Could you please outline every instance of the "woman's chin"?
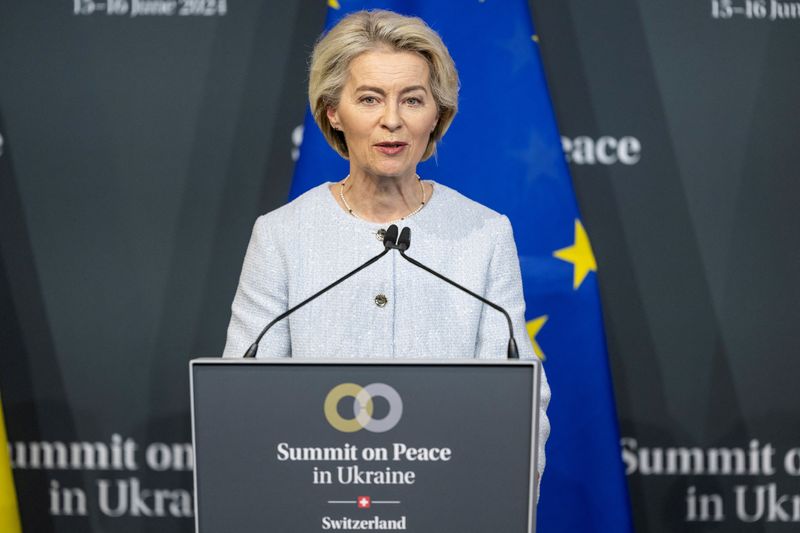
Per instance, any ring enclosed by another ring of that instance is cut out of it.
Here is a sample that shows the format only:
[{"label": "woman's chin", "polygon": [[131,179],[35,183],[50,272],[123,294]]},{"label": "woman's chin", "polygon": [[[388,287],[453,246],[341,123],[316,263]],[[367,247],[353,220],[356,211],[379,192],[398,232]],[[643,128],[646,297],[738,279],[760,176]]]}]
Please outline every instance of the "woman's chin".
[{"label": "woman's chin", "polygon": [[388,166],[380,166],[367,170],[365,173],[380,179],[387,179],[398,180],[414,178],[416,174],[416,168]]}]

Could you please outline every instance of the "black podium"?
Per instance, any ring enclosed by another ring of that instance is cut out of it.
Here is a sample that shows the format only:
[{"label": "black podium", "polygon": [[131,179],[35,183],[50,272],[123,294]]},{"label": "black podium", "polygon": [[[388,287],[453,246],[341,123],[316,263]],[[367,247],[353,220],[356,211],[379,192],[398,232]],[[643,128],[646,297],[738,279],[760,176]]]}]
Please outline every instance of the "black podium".
[{"label": "black podium", "polygon": [[195,480],[196,529],[200,533],[308,533],[316,531],[406,531],[438,533],[529,533],[535,530],[536,468],[540,368],[537,361],[429,360],[369,360],[225,359],[195,359],[190,364]]}]

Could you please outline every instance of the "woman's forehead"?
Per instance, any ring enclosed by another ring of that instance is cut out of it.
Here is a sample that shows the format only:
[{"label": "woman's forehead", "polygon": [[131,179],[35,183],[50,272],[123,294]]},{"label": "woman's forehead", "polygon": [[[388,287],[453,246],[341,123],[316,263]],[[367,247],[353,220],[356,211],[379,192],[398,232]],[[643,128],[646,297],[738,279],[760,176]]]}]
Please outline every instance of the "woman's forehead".
[{"label": "woman's forehead", "polygon": [[389,88],[403,88],[408,86],[419,85],[429,88],[429,67],[427,61],[420,55],[414,52],[379,49],[362,53],[352,60],[349,67],[347,85],[352,91],[361,86]]}]

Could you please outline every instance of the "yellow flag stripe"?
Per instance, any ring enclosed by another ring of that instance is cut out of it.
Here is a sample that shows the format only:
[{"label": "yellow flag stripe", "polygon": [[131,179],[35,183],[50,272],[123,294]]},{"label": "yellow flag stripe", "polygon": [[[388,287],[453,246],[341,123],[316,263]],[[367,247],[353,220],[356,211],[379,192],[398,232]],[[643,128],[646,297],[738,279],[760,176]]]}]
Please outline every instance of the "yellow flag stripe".
[{"label": "yellow flag stripe", "polygon": [[2,405],[2,401],[0,398],[0,444],[2,448],[0,451],[0,532],[7,533],[21,533],[21,528],[18,511],[16,493],[14,485],[7,445],[8,440],[6,435]]}]

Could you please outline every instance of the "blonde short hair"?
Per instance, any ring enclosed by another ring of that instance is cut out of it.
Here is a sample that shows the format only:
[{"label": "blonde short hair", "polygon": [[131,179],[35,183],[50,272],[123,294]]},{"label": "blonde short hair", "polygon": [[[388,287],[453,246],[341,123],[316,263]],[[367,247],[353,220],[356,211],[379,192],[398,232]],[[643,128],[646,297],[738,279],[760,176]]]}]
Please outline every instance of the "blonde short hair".
[{"label": "blonde short hair", "polygon": [[427,159],[435,152],[436,144],[448,129],[457,111],[459,82],[454,62],[439,35],[420,18],[404,16],[387,10],[357,11],[347,16],[319,39],[312,52],[309,79],[309,101],[315,120],[329,144],[343,157],[348,158],[349,154],[343,132],[334,129],[328,120],[327,109],[338,107],[342,90],[347,80],[350,65],[354,58],[366,52],[387,47],[393,50],[418,53],[428,63],[431,90],[438,109],[438,121],[430,137],[422,159]]}]

